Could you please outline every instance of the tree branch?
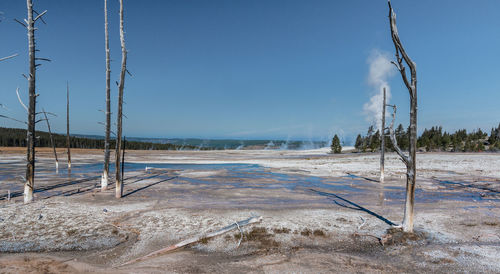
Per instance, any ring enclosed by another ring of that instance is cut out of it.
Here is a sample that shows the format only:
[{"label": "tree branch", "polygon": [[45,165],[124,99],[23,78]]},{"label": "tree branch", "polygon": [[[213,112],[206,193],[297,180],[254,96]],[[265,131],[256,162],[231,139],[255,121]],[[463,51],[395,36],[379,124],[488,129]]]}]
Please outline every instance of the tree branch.
[{"label": "tree branch", "polygon": [[22,123],[27,124],[26,122],[13,118],[3,115],[0,115],[1,118],[9,119],[14,121]]},{"label": "tree branch", "polygon": [[51,60],[47,58],[42,58],[39,57],[35,58],[35,60],[39,60],[51,62]]},{"label": "tree branch", "polygon": [[1,58],[0,57],[0,62],[14,57],[18,56],[17,52],[16,54],[13,54],[13,55]]},{"label": "tree branch", "polygon": [[19,92],[18,93],[19,88],[16,88],[16,92],[18,99],[20,103],[28,113],[28,109],[27,107],[22,101],[20,97]]},{"label": "tree branch", "polygon": [[27,28],[27,25],[24,23],[16,19],[13,19],[14,21],[20,24],[24,27]]},{"label": "tree branch", "polygon": [[47,120],[49,119],[41,118],[43,119],[36,120],[35,123],[36,123]]},{"label": "tree branch", "polygon": [[42,16],[48,11],[46,10],[44,11],[43,12],[39,14],[38,12],[34,11],[37,15],[34,19],[35,23],[38,19],[42,19],[40,20],[45,24],[47,23],[43,20]]},{"label": "tree branch", "polygon": [[403,152],[399,147],[397,143],[397,141],[394,130],[394,126],[396,113],[397,109],[396,105],[392,105],[393,110],[392,119],[389,129],[390,135],[389,133],[390,138],[395,150],[399,156],[400,156],[402,161],[404,162],[406,166],[409,166],[410,162],[410,160]]},{"label": "tree branch", "polygon": [[[409,91],[411,97],[415,97],[416,93],[416,65],[408,55],[404,49],[399,37],[398,30],[396,24],[396,15],[391,5],[391,1],[388,1],[389,8],[390,12],[389,13],[391,33],[392,38],[394,45],[396,49],[396,56],[399,66],[399,70],[402,76],[404,82]],[[408,80],[403,62],[403,58],[405,62],[406,62],[410,69],[411,83]],[[401,53],[402,59],[399,54],[399,53]]]},{"label": "tree branch", "polygon": [[47,112],[42,109],[44,111],[35,113],[35,115],[42,114],[47,114],[51,115],[55,117],[57,117],[57,115],[53,113],[49,112]]}]

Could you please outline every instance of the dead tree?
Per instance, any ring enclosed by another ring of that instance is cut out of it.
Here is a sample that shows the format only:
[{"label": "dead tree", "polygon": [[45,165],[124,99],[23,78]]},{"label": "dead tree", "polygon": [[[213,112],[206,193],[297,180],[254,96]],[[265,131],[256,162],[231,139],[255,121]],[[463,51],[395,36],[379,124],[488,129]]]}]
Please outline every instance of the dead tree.
[{"label": "dead tree", "polygon": [[101,190],[106,190],[108,185],[109,172],[110,154],[110,136],[111,118],[110,95],[110,61],[109,38],[108,29],[107,6],[107,0],[104,0],[104,8],[105,30],[105,41],[106,63],[106,109],[105,113],[106,117],[105,128],[105,134],[104,157],[104,163],[103,172],[101,180]]},{"label": "dead tree", "polygon": [[[416,177],[416,161],[417,139],[417,78],[416,65],[408,55],[405,50],[400,40],[396,24],[396,15],[392,8],[390,0],[388,1],[389,9],[389,14],[391,35],[395,48],[395,55],[397,62],[391,62],[396,66],[402,77],[404,83],[409,92],[410,100],[410,118],[409,137],[410,141],[409,152],[409,157],[405,156],[401,150],[396,150],[407,168],[406,198],[405,203],[404,217],[402,227],[405,232],[413,232],[414,212],[414,200]],[[404,61],[410,70],[410,79],[408,79],[405,66]]]},{"label": "dead tree", "polygon": [[43,58],[36,58],[35,55],[36,51],[35,36],[35,23],[39,20],[43,21],[42,17],[47,11],[42,12],[35,17],[32,0],[27,0],[27,8],[28,18],[22,22],[18,20],[14,20],[24,26],[27,30],[28,36],[28,44],[29,66],[30,68],[29,75],[25,77],[28,79],[29,106],[28,109],[27,134],[27,164],[24,188],[24,202],[27,203],[33,200],[35,165],[35,134],[36,114],[36,98],[38,95],[35,88],[36,78],[36,68],[41,64],[36,64],[36,60],[50,60]]},{"label": "dead tree", "polygon": [[382,108],[381,129],[381,145],[380,166],[380,183],[384,183],[384,175],[385,155],[385,122],[386,102],[386,89],[384,86],[383,91],[383,101]]},{"label": "dead tree", "polygon": [[71,169],[71,162],[70,143],[70,136],[69,123],[70,125],[69,118],[69,84],[67,81],[67,111],[66,115],[67,129],[67,134],[66,138],[67,148],[68,165],[68,169]]},{"label": "dead tree", "polygon": [[123,91],[124,89],[126,68],[127,52],[125,45],[124,31],[123,8],[123,0],[119,0],[120,6],[119,16],[120,20],[120,38],[122,54],[121,65],[120,81],[118,85],[119,96],[118,97],[117,129],[116,136],[115,166],[115,177],[116,189],[115,198],[121,198],[123,193],[123,184],[120,172],[120,164],[121,146],[122,124],[122,120],[123,116],[122,112],[123,98]]},{"label": "dead tree", "polygon": [[56,167],[56,173],[58,169],[58,160],[57,155],[56,148],[51,131],[49,120],[47,116],[47,114],[43,108],[42,111],[44,115],[45,119],[47,123],[47,126],[50,138],[51,145],[53,149],[55,159]]}]

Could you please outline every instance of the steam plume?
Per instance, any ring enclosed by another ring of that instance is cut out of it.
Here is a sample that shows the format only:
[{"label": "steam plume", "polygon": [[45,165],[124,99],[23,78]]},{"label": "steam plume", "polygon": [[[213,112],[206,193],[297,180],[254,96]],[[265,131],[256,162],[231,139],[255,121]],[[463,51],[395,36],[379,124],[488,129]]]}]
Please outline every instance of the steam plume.
[{"label": "steam plume", "polygon": [[388,54],[377,51],[373,51],[373,52],[368,59],[369,68],[368,83],[373,89],[374,94],[371,97],[369,102],[365,103],[363,108],[366,115],[367,121],[375,125],[378,130],[381,130],[381,123],[383,92],[384,86],[386,89],[386,99],[389,103],[391,96],[390,87],[387,81],[394,73],[394,69],[388,57]]}]

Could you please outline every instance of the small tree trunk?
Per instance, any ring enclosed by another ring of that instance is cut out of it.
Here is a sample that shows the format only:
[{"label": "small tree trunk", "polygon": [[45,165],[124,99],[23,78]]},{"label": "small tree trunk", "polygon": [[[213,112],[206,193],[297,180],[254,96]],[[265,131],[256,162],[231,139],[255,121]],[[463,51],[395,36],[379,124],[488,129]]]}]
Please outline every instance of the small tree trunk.
[{"label": "small tree trunk", "polygon": [[69,83],[67,83],[67,137],[66,135],[67,147],[68,165],[68,169],[71,169],[71,161],[70,144],[70,131],[69,126],[70,122],[69,115]]},{"label": "small tree trunk", "polygon": [[106,109],[105,116],[106,114],[105,131],[104,159],[104,165],[103,172],[101,180],[101,190],[106,190],[108,185],[109,172],[110,154],[110,136],[111,118],[110,95],[110,61],[109,38],[108,29],[107,6],[107,0],[104,0],[104,6],[105,28],[105,40],[106,62]]},{"label": "small tree trunk", "polygon": [[383,91],[383,100],[382,109],[381,130],[381,146],[380,167],[380,183],[384,183],[384,174],[385,154],[385,122],[386,102],[386,89],[384,86]]},{"label": "small tree trunk", "polygon": [[30,73],[28,77],[29,106],[28,111],[27,145],[27,157],[26,180],[24,186],[24,202],[29,204],[33,199],[34,184],[35,170],[35,134],[36,112],[36,104],[35,83],[36,75],[35,52],[35,28],[34,26],[35,22],[33,16],[33,5],[31,0],[27,0],[28,19],[27,20],[28,39],[29,49],[29,59]]},{"label": "small tree trunk", "polygon": [[42,109],[45,119],[47,123],[47,126],[50,138],[51,145],[53,149],[55,159],[56,167],[56,173],[58,169],[58,160],[57,156],[56,147],[54,142],[52,133],[51,132],[50,124],[48,118],[44,109]]},{"label": "small tree trunk", "polygon": [[121,198],[123,194],[123,185],[120,170],[121,139],[122,131],[122,116],[123,94],[125,79],[126,67],[127,53],[125,45],[124,31],[123,10],[123,0],[120,0],[120,10],[119,14],[120,20],[120,37],[122,53],[121,67],[120,80],[118,88],[119,93],[118,100],[117,126],[116,140],[115,163],[115,171],[116,189],[115,198]]},{"label": "small tree trunk", "polygon": [[407,168],[407,181],[406,188],[405,211],[405,215],[403,221],[403,229],[408,232],[412,232],[414,224],[414,209],[415,195],[416,173],[416,162],[417,140],[417,109],[416,88],[415,90],[415,96],[411,98],[410,107],[410,142],[409,153],[411,161]]},{"label": "small tree trunk", "polygon": [[125,158],[126,142],[126,138],[124,135],[123,142],[123,147],[121,163],[121,176],[123,182],[124,176],[124,172]]}]

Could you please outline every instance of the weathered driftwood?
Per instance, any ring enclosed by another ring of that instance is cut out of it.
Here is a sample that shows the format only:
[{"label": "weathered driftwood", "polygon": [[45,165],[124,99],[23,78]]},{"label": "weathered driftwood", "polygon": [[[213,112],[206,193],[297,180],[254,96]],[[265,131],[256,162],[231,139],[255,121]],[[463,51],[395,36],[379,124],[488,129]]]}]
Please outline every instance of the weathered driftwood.
[{"label": "weathered driftwood", "polygon": [[105,29],[105,41],[106,63],[106,109],[105,114],[106,118],[105,123],[105,134],[104,157],[104,163],[103,172],[101,180],[101,190],[106,190],[108,185],[109,174],[110,152],[110,145],[111,117],[110,94],[110,61],[109,38],[108,28],[107,5],[107,0],[104,0],[104,7]]},{"label": "weathered driftwood", "polygon": [[[415,185],[416,181],[416,161],[417,139],[417,78],[416,65],[408,55],[405,50],[400,40],[396,24],[396,15],[392,8],[390,0],[388,1],[389,9],[389,15],[391,35],[395,48],[395,54],[397,62],[393,62],[400,73],[403,81],[409,92],[410,98],[410,117],[409,136],[410,140],[409,153],[409,157],[401,157],[405,163],[407,168],[406,198],[405,203],[404,217],[402,226],[405,232],[413,232],[414,212]],[[403,60],[408,66],[410,70],[410,81],[408,78]]]},{"label": "weathered driftwood", "polygon": [[117,128],[116,138],[115,159],[115,184],[116,182],[115,197],[120,199],[123,195],[123,183],[120,172],[121,141],[122,129],[122,122],[123,114],[122,110],[123,102],[123,93],[124,89],[126,68],[127,52],[125,45],[124,31],[123,8],[123,0],[120,0],[120,10],[119,14],[120,22],[120,37],[122,53],[120,81],[118,85],[118,89],[119,93],[118,98]]},{"label": "weathered driftwood", "polygon": [[71,162],[70,143],[70,133],[69,124],[70,126],[69,117],[69,84],[67,81],[67,113],[66,117],[67,127],[67,134],[66,138],[67,148],[68,166],[68,169],[71,169]]},{"label": "weathered driftwood", "polygon": [[56,149],[55,143],[53,139],[53,134],[52,136],[49,120],[47,116],[47,114],[44,109],[42,109],[47,125],[48,130],[50,138],[51,146],[52,146],[55,159],[56,169],[56,173],[58,169],[58,161]]},{"label": "weathered driftwood", "polygon": [[224,234],[228,232],[237,228],[239,229],[244,226],[256,223],[260,223],[262,220],[262,216],[254,216],[245,220],[234,223],[214,232],[209,233],[190,238],[173,245],[148,254],[144,256],[127,262],[121,265],[126,265],[134,263],[153,257],[170,252],[177,249],[197,242],[203,239],[207,239]]}]

